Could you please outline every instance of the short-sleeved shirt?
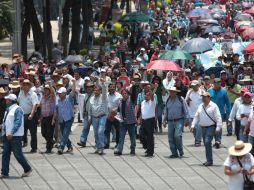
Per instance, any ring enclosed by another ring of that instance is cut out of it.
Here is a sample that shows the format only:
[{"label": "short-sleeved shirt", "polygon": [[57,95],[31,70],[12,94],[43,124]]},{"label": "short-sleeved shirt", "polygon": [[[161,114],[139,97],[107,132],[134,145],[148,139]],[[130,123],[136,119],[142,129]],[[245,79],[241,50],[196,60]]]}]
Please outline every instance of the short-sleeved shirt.
[{"label": "short-sleeved shirt", "polygon": [[30,114],[32,111],[33,106],[37,104],[38,104],[38,98],[36,94],[36,93],[31,90],[25,95],[24,91],[22,90],[21,90],[18,97],[19,106],[21,107],[25,115]]}]

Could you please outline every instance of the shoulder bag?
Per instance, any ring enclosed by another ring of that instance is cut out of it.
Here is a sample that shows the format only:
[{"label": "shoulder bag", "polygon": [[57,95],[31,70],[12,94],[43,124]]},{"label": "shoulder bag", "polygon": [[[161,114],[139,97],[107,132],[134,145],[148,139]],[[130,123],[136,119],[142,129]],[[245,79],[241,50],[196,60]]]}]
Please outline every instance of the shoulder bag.
[{"label": "shoulder bag", "polygon": [[202,106],[206,114],[210,119],[211,120],[214,122],[215,127],[216,127],[216,123],[212,117],[208,114],[203,104]]},{"label": "shoulder bag", "polygon": [[[254,182],[250,180],[250,179],[247,175],[243,174],[244,182],[243,190],[254,190]],[[237,159],[239,164],[241,168],[243,168],[242,164],[238,158]]]}]

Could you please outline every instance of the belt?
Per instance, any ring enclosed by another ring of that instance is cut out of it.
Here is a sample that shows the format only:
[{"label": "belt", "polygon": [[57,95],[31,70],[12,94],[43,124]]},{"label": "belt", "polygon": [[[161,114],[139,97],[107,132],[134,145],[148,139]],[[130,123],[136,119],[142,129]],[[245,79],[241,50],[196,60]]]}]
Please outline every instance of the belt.
[{"label": "belt", "polygon": [[209,126],[199,126],[203,128],[216,127],[215,125],[211,125]]},{"label": "belt", "polygon": [[93,116],[93,118],[100,118],[106,116],[106,114],[103,114],[99,116]]},{"label": "belt", "polygon": [[167,120],[171,122],[172,121],[177,121],[185,118],[182,118],[184,117],[180,118]]}]

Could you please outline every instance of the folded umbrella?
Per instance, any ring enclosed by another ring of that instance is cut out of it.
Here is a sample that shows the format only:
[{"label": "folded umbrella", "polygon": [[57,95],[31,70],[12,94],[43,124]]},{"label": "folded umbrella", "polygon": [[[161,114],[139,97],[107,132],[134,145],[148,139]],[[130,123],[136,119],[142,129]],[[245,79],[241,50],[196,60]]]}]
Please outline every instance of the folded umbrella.
[{"label": "folded umbrella", "polygon": [[220,26],[209,26],[211,27],[207,27],[204,32],[204,34],[215,33],[223,33],[226,31]]},{"label": "folded umbrella", "polygon": [[146,69],[161,70],[174,71],[178,72],[182,71],[182,68],[176,63],[172,61],[168,60],[157,60],[150,62],[147,66],[146,64]]},{"label": "folded umbrella", "polygon": [[191,54],[181,50],[171,50],[167,51],[160,55],[159,59],[168,60],[188,60],[192,59],[192,55]]},{"label": "folded umbrella", "polygon": [[213,49],[213,44],[210,40],[203,38],[194,38],[184,43],[181,49],[189,53],[203,53],[207,51],[209,51]]}]

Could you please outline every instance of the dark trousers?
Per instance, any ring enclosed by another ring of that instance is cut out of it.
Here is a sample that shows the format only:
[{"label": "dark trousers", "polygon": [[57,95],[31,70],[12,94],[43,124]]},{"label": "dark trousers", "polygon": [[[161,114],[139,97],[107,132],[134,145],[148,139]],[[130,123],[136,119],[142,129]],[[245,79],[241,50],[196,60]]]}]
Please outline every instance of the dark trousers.
[{"label": "dark trousers", "polygon": [[51,151],[53,147],[53,140],[54,130],[54,126],[51,125],[52,120],[53,116],[48,116],[50,117],[43,117],[41,123],[41,132],[43,137],[45,138],[46,142],[46,149]]},{"label": "dark trousers", "polygon": [[38,117],[34,117],[30,120],[28,120],[28,116],[30,115],[26,114],[28,115],[24,115],[24,131],[23,142],[26,143],[28,142],[27,134],[28,130],[30,131],[31,139],[31,148],[35,150],[37,150],[37,123],[36,118]]},{"label": "dark trousers", "polygon": [[237,140],[240,140],[240,134],[239,136],[240,133],[241,124],[240,126],[240,120],[235,119],[235,134],[237,138]]},{"label": "dark trousers", "polygon": [[22,151],[22,136],[13,136],[12,140],[8,140],[4,134],[3,139],[4,146],[2,156],[2,168],[1,173],[4,175],[8,176],[9,174],[9,169],[11,153],[12,151],[16,159],[23,168],[24,172],[27,172],[31,170],[31,167],[28,163]]},{"label": "dark trousers", "polygon": [[154,128],[155,118],[151,118],[143,120],[142,121],[142,127],[141,125],[143,132],[142,136],[141,134],[143,141],[143,146],[147,148],[147,154],[149,155],[153,155],[154,153]]},{"label": "dark trousers", "polygon": [[105,146],[109,146],[110,144],[110,134],[113,126],[115,127],[116,133],[116,146],[119,142],[119,121],[116,119],[113,120],[115,121],[109,121],[107,118],[106,122],[104,134],[105,134]]}]

